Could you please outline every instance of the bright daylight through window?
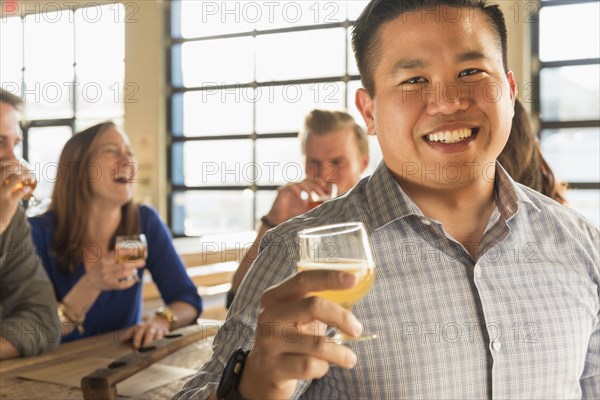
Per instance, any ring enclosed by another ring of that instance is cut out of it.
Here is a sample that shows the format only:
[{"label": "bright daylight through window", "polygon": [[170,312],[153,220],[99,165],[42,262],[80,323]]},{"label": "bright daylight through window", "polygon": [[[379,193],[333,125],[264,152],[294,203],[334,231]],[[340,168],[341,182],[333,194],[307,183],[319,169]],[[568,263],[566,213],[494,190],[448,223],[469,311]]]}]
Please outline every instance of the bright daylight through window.
[{"label": "bright daylight through window", "polygon": [[84,8],[73,8],[76,1],[59,11],[56,4],[33,2],[26,5],[5,9],[0,22],[0,45],[2,52],[0,59],[0,84],[4,89],[25,99],[24,116],[24,144],[21,154],[35,170],[39,182],[35,196],[42,198],[50,196],[56,174],[58,158],[65,142],[76,132],[99,122],[111,119],[122,125],[123,113],[123,98],[126,88],[124,84],[125,10],[122,4],[99,5],[95,3],[88,3]]}]

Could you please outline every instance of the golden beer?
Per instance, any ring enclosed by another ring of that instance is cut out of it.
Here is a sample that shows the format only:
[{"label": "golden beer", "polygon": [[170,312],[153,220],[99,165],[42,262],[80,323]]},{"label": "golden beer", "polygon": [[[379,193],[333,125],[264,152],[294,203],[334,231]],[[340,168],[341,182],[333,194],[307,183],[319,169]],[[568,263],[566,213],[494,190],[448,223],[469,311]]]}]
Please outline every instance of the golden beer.
[{"label": "golden beer", "polygon": [[115,261],[118,263],[127,263],[136,261],[147,258],[147,246],[144,234],[142,234],[140,235],[122,236],[117,238],[115,245]]},{"label": "golden beer", "polygon": [[354,274],[358,277],[358,283],[353,287],[349,289],[339,290],[328,290],[313,292],[311,294],[325,299],[340,305],[349,310],[353,307],[355,303],[363,297],[370,289],[374,281],[375,273],[374,265],[368,265],[366,261],[362,260],[348,260],[341,259],[330,262],[302,262],[298,264],[298,271],[319,270],[336,270]]},{"label": "golden beer", "polygon": [[32,193],[35,189],[37,185],[37,181],[33,178],[27,176],[15,185],[13,191],[17,191],[27,186],[31,188],[31,192],[27,196],[23,197],[23,200],[28,200],[32,197]]}]

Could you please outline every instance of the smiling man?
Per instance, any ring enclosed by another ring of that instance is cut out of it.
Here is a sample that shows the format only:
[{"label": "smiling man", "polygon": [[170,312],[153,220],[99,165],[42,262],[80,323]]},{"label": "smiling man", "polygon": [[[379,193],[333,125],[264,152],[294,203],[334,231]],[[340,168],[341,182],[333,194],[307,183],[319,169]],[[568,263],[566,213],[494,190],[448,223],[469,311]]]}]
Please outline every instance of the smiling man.
[{"label": "smiling man", "polygon": [[[599,231],[575,212],[512,180],[496,161],[509,135],[516,92],[513,74],[507,69],[506,28],[499,6],[476,0],[372,0],[355,24],[352,40],[364,87],[355,96],[370,133],[378,137],[384,160],[372,176],[361,181],[347,195],[323,205],[320,210],[289,221],[267,233],[261,245],[261,251],[215,341],[214,356],[175,398],[207,398],[216,391],[218,399],[286,398],[433,399],[498,398],[524,399],[597,398],[600,391],[600,306]],[[309,271],[296,273],[298,231],[304,228],[351,221],[363,221],[370,235],[376,267],[375,282],[370,292],[350,311],[313,295],[314,291],[344,289],[356,284],[356,276],[339,271]],[[315,321],[337,327],[350,336],[363,332],[379,334],[377,339],[338,345],[317,331]]]}]

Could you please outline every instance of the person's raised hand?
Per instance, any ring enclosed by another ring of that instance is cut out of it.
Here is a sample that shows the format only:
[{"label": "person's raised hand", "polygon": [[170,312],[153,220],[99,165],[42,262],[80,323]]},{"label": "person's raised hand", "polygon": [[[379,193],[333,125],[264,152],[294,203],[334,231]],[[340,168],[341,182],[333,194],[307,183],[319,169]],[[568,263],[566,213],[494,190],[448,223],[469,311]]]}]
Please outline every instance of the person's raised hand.
[{"label": "person's raised hand", "polygon": [[330,185],[323,182],[312,179],[306,179],[300,182],[286,185],[278,189],[278,194],[267,216],[268,220],[274,224],[279,224],[289,219],[304,213],[311,209],[308,199],[303,197],[303,192],[310,196],[312,192],[319,196],[329,195],[331,191]]},{"label": "person's raised hand", "polygon": [[338,305],[319,297],[311,296],[311,292],[323,290],[337,290],[350,288],[358,282],[355,275],[341,271],[325,270],[302,271],[266,291],[262,296],[254,345],[246,361],[239,388],[240,394],[245,398],[289,398],[293,393],[299,379],[306,380],[320,378],[327,374],[331,364],[346,368],[352,368],[357,362],[356,356],[350,348],[339,344],[324,334],[326,325],[334,326],[350,336],[360,336],[363,327],[351,312]]},{"label": "person's raised hand", "polygon": [[17,161],[5,161],[0,163],[0,235],[6,230],[17,210],[19,203],[22,199],[31,193],[32,189],[28,186],[22,185],[19,187],[22,180],[22,174],[21,167]]}]

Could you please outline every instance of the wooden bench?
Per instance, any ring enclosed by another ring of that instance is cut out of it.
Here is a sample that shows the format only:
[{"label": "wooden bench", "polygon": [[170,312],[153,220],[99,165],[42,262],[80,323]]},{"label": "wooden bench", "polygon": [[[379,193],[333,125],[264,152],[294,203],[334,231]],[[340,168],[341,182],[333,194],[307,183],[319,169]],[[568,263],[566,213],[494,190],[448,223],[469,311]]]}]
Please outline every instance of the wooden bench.
[{"label": "wooden bench", "polygon": [[[238,265],[237,261],[219,263],[206,265],[201,265],[187,268],[188,274],[194,283],[198,288],[199,294],[202,296],[225,293],[229,290],[232,277]],[[143,289],[143,300],[160,298],[160,294],[149,273],[144,274]]]}]

